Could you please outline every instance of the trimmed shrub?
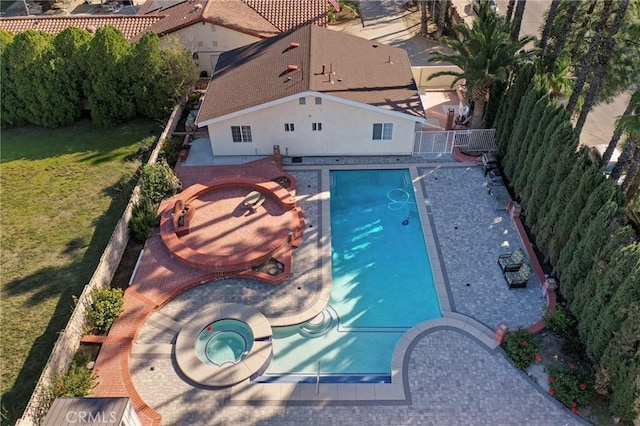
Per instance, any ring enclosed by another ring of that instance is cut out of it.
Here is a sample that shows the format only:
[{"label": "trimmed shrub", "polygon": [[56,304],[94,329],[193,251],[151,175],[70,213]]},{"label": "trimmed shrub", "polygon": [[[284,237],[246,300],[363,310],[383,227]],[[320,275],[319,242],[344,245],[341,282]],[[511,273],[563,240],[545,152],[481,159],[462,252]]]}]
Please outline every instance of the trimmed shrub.
[{"label": "trimmed shrub", "polygon": [[142,199],[136,204],[134,206],[132,210],[132,216],[129,222],[129,229],[131,237],[138,241],[143,243],[152,236],[154,230],[159,224],[159,218],[153,205],[147,199]]},{"label": "trimmed shrub", "polygon": [[93,301],[87,310],[87,316],[91,330],[99,334],[106,334],[113,323],[123,311],[124,297],[122,289],[116,288],[97,288],[92,289],[91,296]]},{"label": "trimmed shrub", "polygon": [[537,336],[525,329],[520,328],[515,331],[507,335],[507,336],[503,345],[505,350],[509,356],[520,369],[526,369],[535,359],[539,352],[539,344]]},{"label": "trimmed shrub", "polygon": [[174,167],[178,160],[183,143],[183,138],[175,137],[171,137],[163,140],[159,154],[159,157],[166,162],[169,166]]},{"label": "trimmed shrub", "polygon": [[179,189],[181,185],[179,180],[175,175],[173,171],[166,162],[162,161],[154,164],[145,165],[142,171],[142,177],[141,188],[143,196],[147,198],[152,203],[159,203],[164,197],[174,195]]},{"label": "trimmed shrub", "polygon": [[547,312],[544,317],[545,323],[545,327],[550,331],[558,336],[563,337],[568,335],[571,331],[575,329],[577,322],[574,316],[559,305],[556,310],[551,313]]}]

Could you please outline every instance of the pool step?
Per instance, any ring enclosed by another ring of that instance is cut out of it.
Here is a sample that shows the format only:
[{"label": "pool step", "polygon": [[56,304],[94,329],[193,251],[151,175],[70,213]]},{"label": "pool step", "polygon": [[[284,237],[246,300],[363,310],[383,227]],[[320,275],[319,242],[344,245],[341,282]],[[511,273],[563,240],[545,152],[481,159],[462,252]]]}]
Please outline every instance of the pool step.
[{"label": "pool step", "polygon": [[329,311],[326,309],[321,312],[315,317],[305,323],[301,324],[300,328],[304,333],[310,337],[315,337],[323,334],[328,331],[331,327],[333,323],[333,317]]}]

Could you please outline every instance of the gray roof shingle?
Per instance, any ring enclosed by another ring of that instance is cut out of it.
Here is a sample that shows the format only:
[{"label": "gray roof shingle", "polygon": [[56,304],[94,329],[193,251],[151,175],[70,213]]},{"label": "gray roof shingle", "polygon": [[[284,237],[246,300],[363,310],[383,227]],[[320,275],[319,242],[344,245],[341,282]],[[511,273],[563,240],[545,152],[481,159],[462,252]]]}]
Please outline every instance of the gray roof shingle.
[{"label": "gray roof shingle", "polygon": [[[199,123],[309,90],[422,118],[424,113],[411,70],[407,54],[403,49],[388,46],[314,25],[306,25],[281,35],[223,53],[218,61],[197,119]],[[298,47],[292,47],[292,43],[297,43]]]}]

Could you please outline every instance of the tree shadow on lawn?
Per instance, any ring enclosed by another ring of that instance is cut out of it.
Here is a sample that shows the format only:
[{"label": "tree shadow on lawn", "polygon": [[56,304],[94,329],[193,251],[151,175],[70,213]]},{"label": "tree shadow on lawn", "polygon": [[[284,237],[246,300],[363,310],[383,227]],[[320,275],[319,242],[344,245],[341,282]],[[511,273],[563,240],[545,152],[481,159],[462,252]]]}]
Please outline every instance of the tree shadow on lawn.
[{"label": "tree shadow on lawn", "polygon": [[[5,374],[12,376],[6,355],[12,348],[5,346],[8,340],[17,341],[35,333],[40,334],[34,341],[10,389],[4,389],[1,397],[2,411],[6,411],[8,424],[13,424],[23,413],[59,334],[64,330],[74,308],[73,296],[79,296],[93,274],[115,226],[124,211],[129,198],[130,191],[137,179],[137,175],[130,177],[129,181],[116,184],[120,189],[116,191],[112,187],[104,188],[102,192],[112,197],[109,208],[95,223],[92,239],[88,245],[78,238],[70,238],[60,255],[71,260],[69,264],[63,267],[45,267],[30,275],[2,285],[3,313],[3,335],[5,359]],[[56,297],[57,302],[51,315],[37,306],[43,302]],[[130,190],[122,191],[122,185]],[[7,339],[7,335],[14,335],[12,339]],[[25,326],[16,327],[17,323]],[[104,232],[98,230],[109,230]]]},{"label": "tree shadow on lawn", "polygon": [[[52,129],[30,126],[22,126],[18,128],[2,129],[3,144],[1,158],[2,163],[18,160],[41,160],[66,155],[87,153],[86,157],[81,160],[98,164],[113,160],[119,157],[118,150],[129,145],[136,140],[140,141],[147,136],[158,135],[163,127],[151,120],[135,119],[129,122],[120,124],[110,129],[100,129],[94,126],[90,120],[82,120],[66,128]],[[126,160],[125,156],[120,155]]]}]

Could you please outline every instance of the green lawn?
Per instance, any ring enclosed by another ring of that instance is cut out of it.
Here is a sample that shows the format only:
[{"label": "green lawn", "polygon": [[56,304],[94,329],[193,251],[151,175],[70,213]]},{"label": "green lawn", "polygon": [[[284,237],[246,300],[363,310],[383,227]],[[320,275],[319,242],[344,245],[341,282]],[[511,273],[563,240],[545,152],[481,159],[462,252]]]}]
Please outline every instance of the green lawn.
[{"label": "green lawn", "polygon": [[72,295],[79,295],[91,276],[118,220],[125,208],[140,162],[134,158],[143,139],[161,130],[157,124],[149,121],[134,121],[107,131],[93,128],[90,122],[85,121],[64,129],[43,129],[31,127],[3,130],[0,154],[0,193],[1,294],[0,307],[2,350],[2,408],[11,424],[22,414],[58,334],[64,327],[73,309]]}]

